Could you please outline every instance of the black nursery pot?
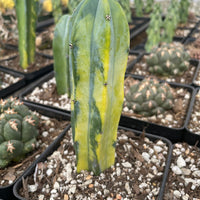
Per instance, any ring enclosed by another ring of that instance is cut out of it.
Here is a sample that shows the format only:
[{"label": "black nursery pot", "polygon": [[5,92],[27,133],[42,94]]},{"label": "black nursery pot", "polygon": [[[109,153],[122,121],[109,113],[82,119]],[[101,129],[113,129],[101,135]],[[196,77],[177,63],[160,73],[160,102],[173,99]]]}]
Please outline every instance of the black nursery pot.
[{"label": "black nursery pot", "polygon": [[0,71],[6,74],[9,74],[14,77],[18,77],[21,79],[15,83],[11,85],[6,88],[0,90],[0,98],[4,98],[10,95],[15,92],[21,88],[25,86],[26,82],[26,81],[23,75],[14,71],[11,71],[7,69],[0,66]]},{"label": "black nursery pot", "polygon": [[175,30],[177,31],[188,31],[188,34],[184,36],[174,36],[173,39],[175,41],[183,43],[190,37],[192,33],[195,28],[182,28],[180,27]]},{"label": "black nursery pot", "polygon": [[[34,80],[52,71],[53,71],[53,64],[50,64],[36,71],[31,72],[29,73],[21,72],[14,70],[10,69],[6,67],[1,64],[2,61],[6,61],[5,60],[1,60],[0,65],[1,68],[5,70],[7,69],[7,70],[12,72],[13,74],[13,72],[23,75],[25,78],[27,83],[29,83]],[[45,58],[52,60],[53,58],[54,57],[45,54],[39,53],[35,53],[39,55],[40,55]],[[8,61],[13,59],[17,57],[18,56],[13,56],[15,57],[12,57],[6,60],[8,60]],[[18,48],[13,46],[12,48]]]},{"label": "black nursery pot", "polygon": [[200,87],[198,88],[196,88],[192,98],[191,102],[187,116],[185,125],[185,129],[184,134],[183,141],[189,144],[190,145],[194,146],[195,145],[200,148],[200,134],[198,134],[189,130],[188,126],[191,118],[192,116],[191,117],[195,104],[196,96],[200,89]]},{"label": "black nursery pot", "polygon": [[[46,108],[39,106],[24,102],[25,105],[29,107],[32,111],[35,111],[43,115],[51,118],[55,118],[59,120],[63,120],[70,121],[70,116],[67,114],[63,112],[57,111],[47,108]],[[5,200],[14,200],[18,199],[13,195],[13,187],[16,182],[27,172],[25,170],[24,173],[17,179],[11,184],[6,186],[0,187],[0,200],[2,199]],[[60,134],[55,141],[59,140],[59,138],[62,138],[68,130],[69,128],[68,126],[67,129],[66,127],[62,133],[60,133]],[[54,142],[55,143],[54,140],[50,146],[53,146]],[[33,163],[33,164],[37,162],[37,158]],[[29,169],[30,165],[27,169]]]},{"label": "black nursery pot", "polygon": [[[169,171],[171,161],[173,146],[171,142],[168,139],[154,135],[146,133],[145,132],[145,137],[149,138],[151,141],[162,140],[168,147],[168,154],[166,159],[166,163],[162,178],[160,186],[160,188],[157,200],[162,200],[164,195],[165,187]],[[40,162],[44,162],[47,158],[49,156],[59,147],[62,140],[65,134],[62,134],[57,140],[47,148],[45,152],[38,158],[36,162],[34,162],[31,166],[25,173],[23,176],[24,179],[34,173],[36,165]],[[25,198],[20,196],[18,192],[22,186],[22,178],[20,178],[16,183],[13,188],[13,192],[17,200],[26,200]],[[138,135],[144,134],[142,132],[127,128],[121,127],[118,128],[121,129],[125,131],[128,131],[136,133]],[[70,129],[70,125],[67,129],[68,130]]]},{"label": "black nursery pot", "polygon": [[[131,128],[136,130],[141,131],[145,130],[145,132],[152,133],[152,134],[167,138],[168,139],[173,143],[182,142],[183,140],[183,135],[186,122],[186,119],[187,115],[185,118],[184,123],[181,127],[177,128],[172,128],[154,123],[152,122],[145,121],[140,119],[133,118],[125,115],[126,114],[122,114],[120,120],[120,126]],[[173,88],[182,88],[187,90],[191,95],[190,103],[188,106],[188,112],[192,102],[192,98],[194,94],[194,88],[190,86],[176,83],[169,83],[169,85]],[[130,75],[126,75],[126,78],[130,77],[137,80],[143,80],[143,78],[139,76]]]}]

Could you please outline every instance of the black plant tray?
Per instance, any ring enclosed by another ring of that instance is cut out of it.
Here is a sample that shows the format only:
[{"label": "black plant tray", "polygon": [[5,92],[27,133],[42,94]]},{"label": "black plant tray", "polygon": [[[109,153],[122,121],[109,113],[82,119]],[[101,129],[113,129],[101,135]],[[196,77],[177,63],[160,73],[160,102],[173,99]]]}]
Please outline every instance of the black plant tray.
[{"label": "black plant tray", "polygon": [[[141,77],[144,78],[144,76],[140,75],[134,74],[131,72],[134,67],[136,64],[136,63],[140,62],[145,55],[149,55],[149,53],[144,53],[144,52],[140,54],[139,54],[138,58],[135,61],[135,62],[129,64],[129,65],[126,71],[127,75],[133,75],[137,77]],[[194,81],[196,78],[198,74],[198,72],[200,69],[200,61],[195,59],[190,59],[190,64],[194,66],[196,69],[194,73],[193,79],[192,79],[191,83],[187,84],[188,85],[192,85],[192,86],[194,85]],[[137,51],[134,51],[134,53],[135,55]],[[173,81],[172,83],[174,83]]]},{"label": "black plant tray", "polygon": [[[55,118],[59,120],[63,120],[70,121],[70,115],[61,111],[55,110],[37,105],[32,104],[30,103],[24,102],[25,105],[29,107],[32,111],[35,111],[43,115],[47,116],[51,118]],[[0,187],[0,200],[1,200],[1,197],[4,200],[13,200],[17,199],[13,196],[13,187],[16,182],[24,175],[26,171],[22,174],[22,175],[11,184],[7,186]],[[66,133],[69,127],[67,127],[57,138],[56,140]],[[34,163],[35,163],[37,159],[33,162]]]},{"label": "black plant tray", "polygon": [[[166,165],[164,171],[161,182],[160,189],[157,200],[162,200],[164,195],[165,187],[169,171],[169,169],[171,161],[173,147],[170,141],[165,138],[157,136],[151,134],[145,133],[146,138],[147,137],[152,141],[161,140],[168,145],[168,153],[166,161]],[[24,179],[34,173],[35,168],[38,162],[44,162],[47,158],[49,156],[59,147],[62,140],[65,134],[66,133],[62,134],[60,136],[56,141],[55,139],[54,143],[49,146],[46,150],[31,166],[24,174],[23,177]],[[13,191],[14,194],[18,200],[26,200],[26,199],[20,196],[18,192],[22,186],[22,178],[20,178],[16,183],[14,186]],[[136,133],[137,135],[141,135],[143,133],[132,129],[121,127],[118,128],[126,131],[130,131]],[[67,127],[67,129],[68,131],[70,127]]]},{"label": "black plant tray", "polygon": [[198,88],[196,88],[193,96],[191,100],[191,102],[188,113],[186,118],[185,129],[184,134],[183,141],[189,144],[190,145],[194,145],[192,146],[197,145],[200,149],[200,134],[197,134],[191,131],[190,131],[188,127],[192,112],[193,112],[194,102],[195,104],[195,98],[197,94],[200,89],[200,87]]},{"label": "black plant tray", "polygon": [[142,32],[146,30],[149,24],[150,18],[141,18],[139,19],[133,19],[131,23],[129,24],[134,24],[135,26],[134,28],[130,29],[130,39],[134,39],[134,37],[135,37],[141,33]]},{"label": "black plant tray", "polygon": [[190,32],[185,36],[174,36],[173,39],[175,41],[181,41],[179,42],[184,43],[187,39],[188,38],[190,37],[195,28],[196,27],[192,28],[182,28],[180,27],[175,30],[187,30]]},{"label": "black plant tray", "polygon": [[[141,131],[145,130],[145,132],[151,133],[156,135],[164,137],[170,140],[172,143],[181,142],[183,141],[183,135],[186,122],[186,117],[188,116],[185,117],[185,121],[182,127],[178,128],[172,128],[154,123],[134,118],[129,117],[123,114],[122,113],[120,120],[120,126],[131,128],[136,130]],[[188,112],[192,102],[193,101],[191,101],[194,94],[194,90],[193,87],[186,85],[175,83],[169,83],[169,85],[173,88],[183,88],[188,90],[191,94],[191,98],[190,103],[188,106]],[[131,77],[138,80],[143,80],[143,78],[139,76],[130,75],[126,75],[126,79],[127,77]],[[161,81],[159,82],[163,82],[165,81]]]},{"label": "black plant tray", "polygon": [[14,77],[19,77],[20,79],[20,80],[13,84],[5,88],[0,90],[0,98],[4,98],[10,95],[15,92],[21,88],[25,86],[26,82],[26,81],[23,75],[20,74],[14,71],[11,71],[6,68],[4,68],[0,66],[0,71],[6,74],[10,74],[11,75]]},{"label": "black plant tray", "polygon": [[[25,78],[27,83],[28,83],[43,76],[44,75],[52,71],[53,69],[53,64],[48,65],[36,71],[29,73],[21,72],[14,70],[8,68],[1,65],[1,64],[0,62],[0,67],[5,70],[11,71],[12,74],[13,72],[23,75]],[[48,59],[53,59],[53,57],[45,54],[40,53],[36,53]],[[13,59],[18,55],[8,58],[10,59],[1,60],[1,62],[7,60],[11,60]],[[12,45],[10,46],[9,44],[10,48],[17,48],[15,45],[15,47]]]}]

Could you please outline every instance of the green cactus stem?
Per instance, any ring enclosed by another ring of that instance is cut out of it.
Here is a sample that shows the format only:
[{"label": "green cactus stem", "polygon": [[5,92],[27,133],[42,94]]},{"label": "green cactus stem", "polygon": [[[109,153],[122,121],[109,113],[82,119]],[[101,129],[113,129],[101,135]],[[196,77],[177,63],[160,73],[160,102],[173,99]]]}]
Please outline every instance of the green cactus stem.
[{"label": "green cactus stem", "polygon": [[175,44],[171,43],[173,44],[164,44],[159,47],[153,49],[151,53],[147,59],[147,63],[150,73],[163,76],[179,76],[183,74],[189,67],[189,62],[190,56],[188,52],[184,50],[184,49],[183,45],[179,44]]},{"label": "green cactus stem", "polygon": [[117,134],[117,130],[121,112],[124,94],[123,89],[124,77],[127,61],[129,45],[129,29],[126,17],[119,3],[114,0],[84,0],[79,5],[71,17],[69,29],[69,60],[71,92],[72,129],[75,149],[77,160],[77,171],[86,170],[91,170],[97,174],[113,165],[115,160],[115,145]]},{"label": "green cactus stem", "polygon": [[148,0],[146,1],[145,12],[148,13],[149,13],[153,10],[154,0]]},{"label": "green cactus stem", "polygon": [[132,15],[131,12],[130,4],[130,0],[117,0],[122,7],[126,15],[128,23],[129,22],[131,22],[132,21],[131,16]]},{"label": "green cactus stem", "polygon": [[34,62],[35,52],[35,36],[36,38],[35,30],[37,18],[38,0],[16,0],[16,11],[18,24],[19,40],[19,41],[20,63],[21,67],[25,69],[32,63]]},{"label": "green cactus stem", "polygon": [[82,0],[69,0],[68,7],[70,15],[71,14],[72,14],[75,9],[76,9],[78,5]]},{"label": "green cactus stem", "polygon": [[160,114],[168,110],[172,109],[173,106],[174,94],[171,87],[166,83],[159,83],[158,80],[151,78],[147,78],[140,82],[140,81],[135,82],[135,84],[131,86],[127,93],[125,95],[125,106],[126,106],[135,113],[146,117]]},{"label": "green cactus stem", "polygon": [[69,15],[66,15],[62,16],[58,23],[56,25],[54,33],[53,46],[54,64],[54,68],[56,81],[57,91],[59,95],[67,93],[70,97],[70,93],[69,74],[69,60],[68,62],[69,56],[69,30],[69,25],[70,17]]},{"label": "green cactus stem", "polygon": [[160,4],[156,3],[158,4],[155,4],[153,11],[151,14],[150,23],[148,28],[146,32],[147,32],[147,41],[145,45],[145,50],[148,52],[150,52],[153,47],[158,46],[161,40],[161,36],[160,34],[162,26],[162,22],[161,11]]},{"label": "green cactus stem", "polygon": [[62,4],[61,6],[61,0],[52,0],[52,4],[53,12],[54,22],[57,23],[61,17],[62,15],[62,6],[61,8]]},{"label": "green cactus stem", "polygon": [[142,0],[134,0],[135,4],[135,13],[137,17],[142,17],[143,15],[143,9],[144,5]]},{"label": "green cactus stem", "polygon": [[180,22],[182,23],[186,23],[188,19],[188,15],[190,3],[189,0],[182,0],[180,1],[179,12]]}]

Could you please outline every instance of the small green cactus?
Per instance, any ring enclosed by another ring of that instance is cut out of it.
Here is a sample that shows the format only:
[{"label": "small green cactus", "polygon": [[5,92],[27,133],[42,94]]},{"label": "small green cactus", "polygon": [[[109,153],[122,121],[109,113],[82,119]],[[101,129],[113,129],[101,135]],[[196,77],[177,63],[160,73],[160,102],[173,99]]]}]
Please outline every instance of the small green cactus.
[{"label": "small green cactus", "polygon": [[159,45],[161,39],[161,35],[160,34],[162,26],[162,22],[161,11],[160,4],[156,3],[158,4],[155,4],[153,11],[151,14],[151,17],[149,26],[147,30],[147,41],[145,45],[145,50],[148,52],[150,52],[152,48]]},{"label": "small green cactus", "polygon": [[147,0],[146,2],[145,11],[146,13],[150,13],[153,9],[154,0]]},{"label": "small green cactus", "polygon": [[125,106],[126,106],[135,113],[146,117],[160,114],[166,111],[167,110],[172,109],[174,96],[172,89],[167,83],[159,83],[158,80],[151,78],[147,78],[142,81],[136,81],[136,83],[132,85],[128,91],[125,95],[126,103],[125,101]]},{"label": "small green cactus", "polygon": [[180,22],[182,23],[186,23],[188,19],[188,15],[190,3],[189,0],[181,0],[180,3],[179,8],[179,12]]},{"label": "small green cactus", "polygon": [[179,22],[179,15],[176,14],[179,12],[179,9],[177,0],[172,0],[170,6],[169,6],[167,14],[163,23],[163,29],[161,39],[162,42],[166,42],[168,43],[172,42],[173,38],[175,34],[175,31]]},{"label": "small green cactus", "polygon": [[135,12],[137,17],[142,17],[143,15],[143,9],[144,5],[142,0],[135,0]]},{"label": "small green cactus", "polygon": [[23,103],[15,99],[11,98],[7,100],[0,100],[0,106],[1,110],[0,111],[1,114],[0,119],[0,168],[5,168],[10,162],[14,161],[18,161],[23,158],[25,154],[30,152],[35,149],[36,142],[36,138],[38,134],[37,126],[39,121],[37,116],[32,113]]},{"label": "small green cactus", "polygon": [[184,50],[184,47],[180,44],[170,43],[172,44],[164,44],[159,47],[154,48],[151,53],[148,57],[146,61],[147,61],[148,68],[150,73],[163,76],[167,76],[182,75],[189,67],[189,62],[190,56],[188,52]]}]

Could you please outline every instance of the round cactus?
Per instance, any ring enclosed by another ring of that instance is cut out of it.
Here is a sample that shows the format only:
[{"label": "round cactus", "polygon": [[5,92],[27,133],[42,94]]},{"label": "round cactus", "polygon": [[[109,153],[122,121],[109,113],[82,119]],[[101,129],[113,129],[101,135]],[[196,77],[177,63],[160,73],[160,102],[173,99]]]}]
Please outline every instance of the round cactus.
[{"label": "round cactus", "polygon": [[164,44],[159,47],[154,48],[150,54],[147,59],[147,63],[149,68],[150,73],[163,76],[167,76],[182,75],[189,67],[189,62],[190,56],[188,52],[184,50],[183,46],[179,44],[175,44],[171,43],[173,44]]},{"label": "round cactus", "polygon": [[27,106],[23,105],[23,103],[15,99],[11,98],[7,100],[0,100],[0,114],[1,112],[0,121],[0,168],[4,168],[12,161],[18,161],[23,158],[25,154],[35,149],[36,142],[36,138],[38,134],[37,125],[38,127],[38,117],[29,110]]},{"label": "round cactus", "polygon": [[142,116],[151,116],[160,114],[167,110],[171,109],[173,107],[173,103],[174,95],[171,87],[166,83],[159,83],[158,80],[151,78],[147,78],[142,81],[137,81],[133,84],[125,95],[126,101],[125,106],[126,106],[131,110],[133,110],[133,112]]}]

